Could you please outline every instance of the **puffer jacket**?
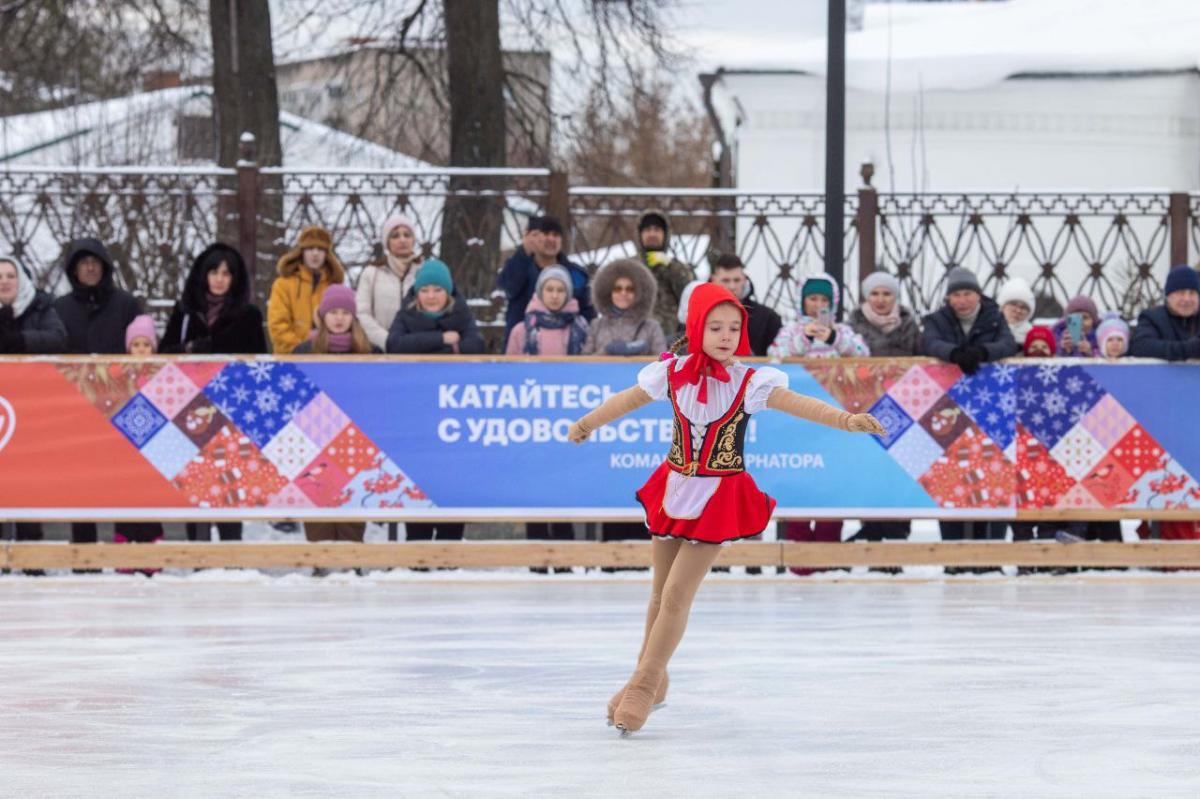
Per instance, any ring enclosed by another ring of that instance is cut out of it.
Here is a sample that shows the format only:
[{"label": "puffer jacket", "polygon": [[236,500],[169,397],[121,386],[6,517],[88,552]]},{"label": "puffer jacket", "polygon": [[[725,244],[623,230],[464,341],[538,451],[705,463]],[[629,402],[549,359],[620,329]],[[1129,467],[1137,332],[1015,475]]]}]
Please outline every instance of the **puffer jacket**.
[{"label": "puffer jacket", "polygon": [[[96,239],[84,238],[72,242],[63,261],[63,268],[71,287],[71,292],[55,299],[54,307],[67,332],[67,352],[75,354],[125,354],[125,329],[141,312],[137,300],[129,293],[116,286],[114,262],[104,245]],[[86,286],[79,282],[75,273],[77,263],[88,254],[97,257],[103,265],[103,275],[100,283],[95,286]]]},{"label": "puffer jacket", "polygon": [[65,352],[67,345],[67,332],[54,307],[53,301],[49,295],[35,287],[32,274],[14,259],[6,257],[1,259],[14,264],[18,271],[18,292],[11,306],[0,305],[0,354],[40,354]]},{"label": "puffer jacket", "polygon": [[[592,287],[592,302],[601,314],[590,326],[588,338],[583,351],[584,355],[656,356],[668,348],[661,324],[651,316],[657,293],[657,287],[653,276],[645,266],[633,259],[621,259],[610,263],[601,268],[596,275]],[[627,311],[621,311],[612,304],[612,287],[620,277],[633,281],[636,295],[634,304]]]},{"label": "puffer jacket", "polygon": [[275,354],[290,354],[309,334],[315,326],[315,312],[328,286],[345,282],[346,271],[339,259],[331,252],[327,253],[325,264],[316,275],[303,266],[303,250],[297,247],[284,254],[277,263],[277,277],[272,285],[268,306],[268,332]]},{"label": "puffer jacket", "polygon": [[[811,339],[804,332],[805,326],[818,320],[801,313],[794,322],[784,326],[769,349],[769,355],[774,358],[793,357],[824,358],[849,357],[868,357],[871,353],[863,340],[849,323],[833,323],[834,339],[830,342]],[[825,272],[808,278],[804,282],[820,280],[829,282],[832,287],[833,299],[830,309],[835,316],[840,303],[840,295],[837,281]]]},{"label": "puffer jacket", "polygon": [[912,357],[920,354],[921,332],[916,314],[906,307],[900,306],[900,325],[890,333],[886,333],[870,322],[860,308],[856,308],[850,316],[849,324],[861,337],[873,357]]},{"label": "puffer jacket", "polygon": [[485,351],[486,345],[465,299],[455,291],[451,308],[440,316],[430,317],[418,309],[415,290],[410,290],[403,306],[394,319],[388,335],[386,352],[396,354],[454,354],[454,348],[443,341],[443,332],[454,331],[459,332],[458,354],[481,354]]}]

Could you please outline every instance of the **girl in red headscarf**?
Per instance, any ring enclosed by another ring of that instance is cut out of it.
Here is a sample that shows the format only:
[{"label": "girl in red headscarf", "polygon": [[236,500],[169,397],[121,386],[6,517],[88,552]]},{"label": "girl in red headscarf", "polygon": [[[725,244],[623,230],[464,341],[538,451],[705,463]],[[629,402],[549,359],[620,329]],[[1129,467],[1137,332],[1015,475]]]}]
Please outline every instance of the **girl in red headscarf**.
[{"label": "girl in red headscarf", "polygon": [[734,359],[749,353],[746,310],[730,291],[719,284],[698,285],[689,299],[685,338],[675,343],[674,351],[687,341],[692,354],[681,357],[667,356],[639,371],[636,385],[615,395],[572,425],[569,438],[580,444],[596,429],[655,400],[670,400],[674,414],[674,437],[669,455],[638,492],[652,537],[653,585],[637,667],[631,679],[608,703],[608,717],[625,735],[641,728],[653,707],[664,700],[667,686],[667,663],[682,638],[694,595],[719,553],[719,544],[753,536],[764,530],[776,505],[745,471],[743,449],[749,416],[769,407],[846,431],[884,434],[881,424],[868,414],[852,414],[787,389],[787,375],[775,368],[754,369]]}]

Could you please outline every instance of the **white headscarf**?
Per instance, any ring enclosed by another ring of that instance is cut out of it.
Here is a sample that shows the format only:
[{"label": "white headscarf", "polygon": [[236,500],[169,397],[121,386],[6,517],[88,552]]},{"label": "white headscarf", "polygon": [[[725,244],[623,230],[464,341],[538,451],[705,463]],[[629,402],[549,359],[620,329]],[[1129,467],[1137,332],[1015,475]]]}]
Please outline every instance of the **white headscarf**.
[{"label": "white headscarf", "polygon": [[36,289],[32,275],[27,271],[16,257],[11,255],[0,255],[0,261],[5,261],[13,264],[16,268],[18,283],[18,291],[12,306],[15,318],[20,318],[34,300],[36,293]]}]

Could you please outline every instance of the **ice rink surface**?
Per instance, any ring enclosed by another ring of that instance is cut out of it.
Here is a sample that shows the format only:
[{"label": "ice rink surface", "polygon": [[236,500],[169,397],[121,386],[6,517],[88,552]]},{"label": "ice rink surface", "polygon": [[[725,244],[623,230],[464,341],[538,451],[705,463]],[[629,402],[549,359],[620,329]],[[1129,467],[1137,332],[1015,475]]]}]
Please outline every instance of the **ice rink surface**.
[{"label": "ice rink surface", "polygon": [[605,701],[628,675],[639,642],[647,585],[637,573],[604,580],[567,575],[500,580],[448,573],[280,578],[207,571],[191,577],[0,578],[0,662],[5,680],[0,707],[0,794],[7,796],[303,797],[494,796],[1196,797],[1200,791],[1200,579],[1181,575],[914,580],[710,579],[701,589],[687,636],[675,658],[667,707],[652,715],[644,732],[623,741],[604,722]]}]

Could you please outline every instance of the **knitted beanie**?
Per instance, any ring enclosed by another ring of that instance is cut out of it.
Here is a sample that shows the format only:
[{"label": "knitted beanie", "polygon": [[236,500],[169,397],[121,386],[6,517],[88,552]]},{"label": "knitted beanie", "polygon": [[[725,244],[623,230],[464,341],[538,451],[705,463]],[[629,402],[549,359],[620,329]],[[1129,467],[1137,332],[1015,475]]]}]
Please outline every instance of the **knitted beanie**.
[{"label": "knitted beanie", "polygon": [[353,315],[357,313],[355,292],[343,284],[335,284],[330,286],[325,290],[318,308],[318,315],[323,318],[330,310],[339,309],[347,311]]},{"label": "knitted beanie", "polygon": [[454,290],[454,283],[448,266],[441,260],[432,258],[423,262],[417,272],[414,282],[414,289],[419,290],[425,286],[435,285],[444,289],[448,294],[452,294]]},{"label": "knitted beanie", "polygon": [[135,317],[125,330],[125,342],[126,352],[128,352],[132,343],[136,338],[143,337],[150,341],[153,349],[157,353],[157,340],[154,322],[151,316],[144,314]]},{"label": "knitted beanie", "polygon": [[1168,295],[1176,291],[1185,290],[1191,290],[1200,292],[1200,274],[1194,269],[1186,265],[1179,265],[1171,269],[1166,281],[1164,293]]},{"label": "knitted beanie", "polygon": [[1108,338],[1115,336],[1122,338],[1128,348],[1130,336],[1130,327],[1115,311],[1106,315],[1097,328],[1096,333],[1097,342],[1102,356],[1105,351],[1105,343]]},{"label": "knitted beanie", "polygon": [[398,227],[406,227],[415,235],[416,229],[411,218],[402,214],[395,214],[388,217],[383,224],[381,231],[381,239],[386,253],[387,249],[387,244],[391,233]]},{"label": "knitted beanie", "polygon": [[1042,341],[1047,344],[1051,356],[1056,355],[1056,344],[1053,332],[1049,327],[1041,326],[1034,326],[1028,333],[1025,339],[1023,351],[1025,355],[1029,355],[1030,344],[1035,341]]},{"label": "knitted beanie", "polygon": [[1023,278],[1016,277],[1008,280],[1001,287],[996,298],[997,303],[1001,306],[1013,302],[1024,304],[1032,314],[1036,306],[1036,300],[1032,290],[1029,285]]},{"label": "knitted beanie", "polygon": [[556,280],[562,283],[566,289],[568,302],[573,295],[573,284],[570,276],[565,267],[555,265],[541,270],[538,276],[535,287],[535,295],[544,302],[542,295],[542,290],[546,282]]},{"label": "knitted beanie", "polygon": [[826,297],[829,301],[831,306],[834,305],[834,289],[832,284],[828,279],[816,277],[812,277],[805,280],[801,289],[801,302],[810,295],[821,295]]},{"label": "knitted beanie", "polygon": [[875,288],[884,288],[891,292],[895,297],[899,298],[900,294],[900,284],[898,279],[894,276],[886,272],[880,271],[875,271],[862,280],[861,287],[861,297],[864,301]]},{"label": "knitted beanie", "polygon": [[319,248],[329,252],[332,248],[332,238],[330,232],[323,228],[318,226],[311,226],[302,230],[299,239],[298,246],[300,249]]},{"label": "knitted beanie", "polygon": [[1100,315],[1097,307],[1094,301],[1086,296],[1080,295],[1071,299],[1068,303],[1065,310],[1064,316],[1069,316],[1074,313],[1084,313],[1091,317],[1094,326],[1098,324]]},{"label": "knitted beanie", "polygon": [[946,293],[948,295],[956,291],[965,290],[970,290],[982,295],[982,289],[974,273],[970,270],[964,267],[956,267],[947,272]]}]

